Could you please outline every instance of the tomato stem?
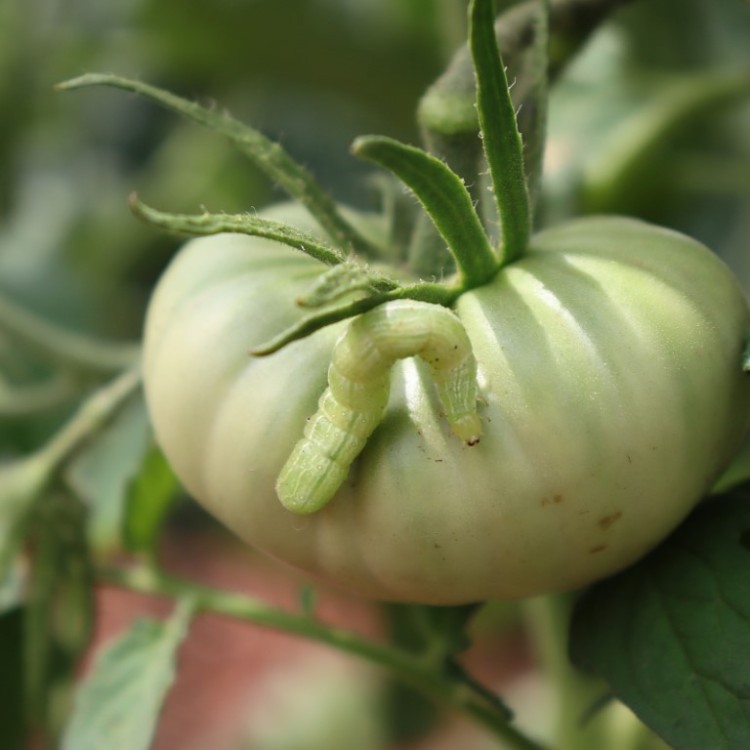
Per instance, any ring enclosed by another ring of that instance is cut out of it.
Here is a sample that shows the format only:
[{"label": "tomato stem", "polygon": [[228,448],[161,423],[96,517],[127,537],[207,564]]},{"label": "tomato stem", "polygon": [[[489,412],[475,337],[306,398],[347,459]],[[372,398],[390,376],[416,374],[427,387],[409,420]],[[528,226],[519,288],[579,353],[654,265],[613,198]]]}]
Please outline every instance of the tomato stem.
[{"label": "tomato stem", "polygon": [[192,600],[197,611],[210,612],[281,631],[327,645],[363,659],[386,669],[399,679],[441,704],[459,710],[504,742],[504,746],[514,750],[547,750],[545,746],[530,738],[509,723],[503,711],[469,680],[457,681],[424,664],[419,654],[369,640],[347,631],[324,624],[305,614],[299,615],[278,610],[247,596],[203,586],[168,575],[156,569],[141,564],[127,569],[100,569],[99,576],[105,582],[144,594]]},{"label": "tomato stem", "polygon": [[[473,76],[473,65],[468,48],[465,44],[456,53],[447,68],[427,90],[418,104],[417,119],[430,152],[444,158],[458,173],[469,181],[476,179],[478,119],[475,104],[475,82]],[[633,0],[559,0],[551,5],[549,19],[550,31],[555,41],[550,50],[549,71],[551,77],[555,77],[587,41],[591,33],[617,9]],[[539,0],[527,0],[512,6],[500,15],[495,24],[495,33],[505,64],[514,66],[531,43],[538,38],[532,33],[539,16]]]},{"label": "tomato stem", "polygon": [[539,661],[553,688],[554,708],[554,719],[553,732],[556,750],[597,750],[621,745],[610,712],[603,708],[592,716],[592,711],[608,694],[608,687],[602,682],[579,671],[571,664],[568,654],[568,634],[571,614],[576,595],[558,594],[540,597],[525,601],[522,605]]},{"label": "tomato stem", "polygon": [[23,535],[22,528],[34,504],[53,480],[66,461],[101,429],[130,398],[140,385],[140,368],[136,367],[125,371],[89,396],[73,415],[45,445],[34,453],[16,461],[3,465],[0,470],[0,505],[3,509],[5,525],[9,543],[0,549],[0,580],[3,580],[16,549],[16,543]]},{"label": "tomato stem", "polygon": [[24,345],[42,355],[47,359],[77,371],[109,375],[135,363],[139,357],[140,345],[133,343],[114,343],[66,330],[20,306],[4,295],[0,293],[0,329],[4,330],[22,341]]},{"label": "tomato stem", "polygon": [[50,473],[64,462],[110,420],[113,416],[134,394],[140,388],[141,382],[140,366],[135,366],[123,372],[89,396],[66,423],[36,455],[43,457]]}]

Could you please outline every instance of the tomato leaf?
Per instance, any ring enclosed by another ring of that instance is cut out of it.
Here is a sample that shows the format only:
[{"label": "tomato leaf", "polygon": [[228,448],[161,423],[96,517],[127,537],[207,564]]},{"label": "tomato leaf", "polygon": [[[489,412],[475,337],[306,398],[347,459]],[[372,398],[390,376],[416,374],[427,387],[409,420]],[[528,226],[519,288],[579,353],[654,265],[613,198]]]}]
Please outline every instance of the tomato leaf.
[{"label": "tomato leaf", "polygon": [[192,604],[184,601],[169,620],[163,623],[146,619],[137,621],[129,631],[103,648],[78,693],[72,718],[63,740],[62,750],[101,750],[104,746],[110,750],[146,750],[150,747],[156,728],[161,706],[174,679],[176,654],[186,634],[192,613]]},{"label": "tomato leaf", "polygon": [[571,628],[571,654],[575,663],[607,680],[615,696],[629,706],[644,722],[678,750],[709,748],[716,750],[744,750],[750,746],[750,482],[712,499],[696,511],[663,546],[627,571],[594,587],[579,603]]},{"label": "tomato leaf", "polygon": [[179,486],[176,477],[159,448],[154,444],[147,453],[139,472],[132,482],[127,496],[124,523],[124,531],[125,543],[130,551],[152,553],[155,547],[160,529],[168,511],[177,495]]},{"label": "tomato leaf", "polygon": [[391,171],[413,191],[445,241],[458,266],[469,285],[485,284],[494,274],[498,266],[498,258],[491,246],[474,206],[473,200],[464,183],[444,162],[421,149],[403,144],[390,138],[379,136],[366,136],[355,139],[351,150],[357,155],[375,162]]},{"label": "tomato leaf", "polygon": [[25,620],[24,657],[25,697],[31,726],[53,746],[57,745],[63,712],[67,709],[77,663],[90,638],[93,616],[93,581],[87,547],[84,509],[78,502],[66,495],[57,493],[46,498],[35,514],[31,539],[32,559]]}]

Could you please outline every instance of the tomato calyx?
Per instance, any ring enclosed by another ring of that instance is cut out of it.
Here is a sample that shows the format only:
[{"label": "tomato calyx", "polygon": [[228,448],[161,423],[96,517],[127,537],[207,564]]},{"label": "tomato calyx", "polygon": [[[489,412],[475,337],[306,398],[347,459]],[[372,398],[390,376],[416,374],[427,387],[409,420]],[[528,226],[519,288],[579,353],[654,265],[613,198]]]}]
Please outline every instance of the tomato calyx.
[{"label": "tomato calyx", "polygon": [[134,213],[144,221],[168,231],[191,235],[237,232],[274,240],[302,251],[329,267],[297,303],[314,311],[252,351],[255,355],[269,354],[328,325],[353,317],[394,300],[412,300],[450,307],[462,293],[490,282],[503,266],[522,256],[528,245],[531,228],[531,211],[523,159],[523,147],[510,91],[494,31],[494,12],[491,0],[472,0],[469,10],[470,46],[476,74],[477,106],[480,134],[504,237],[497,247],[464,182],[446,163],[423,150],[380,136],[361,137],[353,145],[353,152],[388,169],[412,191],[436,229],[454,261],[455,275],[444,281],[399,281],[395,275],[370,268],[361,258],[376,258],[386,253],[362,233],[303,167],[295,162],[280,145],[224,113],[191,102],[150,85],[109,74],[89,74],[58,85],[59,89],[68,90],[97,85],[113,86],[142,95],[222,135],[311,213],[328,239],[322,239],[286,225],[249,214],[168,214],[149,207],[132,195],[130,203]]}]

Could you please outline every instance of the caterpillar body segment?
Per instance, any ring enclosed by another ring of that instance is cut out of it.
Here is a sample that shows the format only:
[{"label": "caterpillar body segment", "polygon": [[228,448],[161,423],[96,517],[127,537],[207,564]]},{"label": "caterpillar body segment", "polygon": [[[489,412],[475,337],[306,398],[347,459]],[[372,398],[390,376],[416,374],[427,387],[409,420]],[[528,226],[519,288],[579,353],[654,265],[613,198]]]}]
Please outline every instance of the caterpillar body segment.
[{"label": "caterpillar body segment", "polygon": [[480,441],[481,425],[476,411],[477,393],[477,368],[468,337],[459,319],[447,307],[409,300],[401,300],[385,304],[356,318],[336,344],[328,372],[328,387],[319,400],[317,412],[308,421],[301,438],[280,473],[276,488],[280,500],[288,510],[302,514],[317,512],[327,504],[346,478],[350,466],[382,419],[387,406],[390,388],[390,370],[397,360],[413,356],[421,357],[430,368],[446,418],[455,434],[470,446]]}]

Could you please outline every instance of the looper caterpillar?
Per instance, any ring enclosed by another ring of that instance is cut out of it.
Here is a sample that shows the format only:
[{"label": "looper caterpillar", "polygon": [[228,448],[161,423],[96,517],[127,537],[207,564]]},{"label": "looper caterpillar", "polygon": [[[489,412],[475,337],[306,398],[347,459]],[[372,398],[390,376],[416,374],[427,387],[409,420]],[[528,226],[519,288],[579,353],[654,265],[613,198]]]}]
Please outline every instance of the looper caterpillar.
[{"label": "looper caterpillar", "polygon": [[468,337],[458,317],[444,306],[409,300],[399,300],[382,305],[356,318],[334,347],[328,374],[328,387],[320,398],[316,414],[308,421],[303,434],[283,468],[276,484],[277,493],[285,508],[300,514],[309,514],[319,510],[329,502],[347,476],[348,469],[382,419],[389,398],[391,366],[399,359],[418,355],[429,365],[446,418],[455,434],[471,446],[479,441],[481,426],[476,410],[477,394],[477,368]]}]

